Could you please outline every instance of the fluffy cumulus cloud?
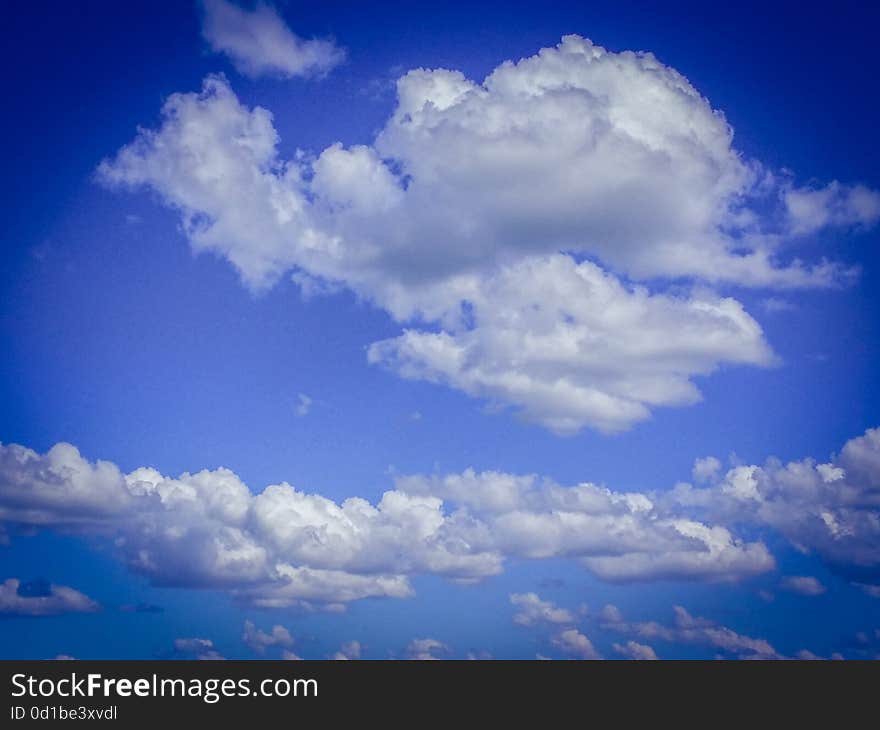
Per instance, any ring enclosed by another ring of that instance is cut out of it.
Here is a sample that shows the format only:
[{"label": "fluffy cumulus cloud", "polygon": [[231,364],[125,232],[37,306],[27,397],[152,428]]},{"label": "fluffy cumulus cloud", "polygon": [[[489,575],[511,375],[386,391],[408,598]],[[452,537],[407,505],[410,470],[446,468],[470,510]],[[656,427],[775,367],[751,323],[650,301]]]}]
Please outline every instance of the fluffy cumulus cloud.
[{"label": "fluffy cumulus cloud", "polygon": [[601,655],[597,652],[589,638],[575,628],[569,628],[561,631],[551,640],[552,644],[563,653],[579,659],[590,660],[602,659]]},{"label": "fluffy cumulus cloud", "polygon": [[652,647],[629,639],[625,644],[614,643],[612,647],[616,653],[628,659],[635,660],[657,660],[658,657]]},{"label": "fluffy cumulus cloud", "polygon": [[202,12],[202,35],[213,51],[227,55],[238,71],[252,77],[264,76],[301,77],[321,76],[345,60],[345,52],[330,40],[301,38],[290,30],[278,12],[270,3],[258,0],[252,9],[247,9],[227,0],[201,0]]},{"label": "fluffy cumulus cloud", "polygon": [[[817,554],[830,568],[860,584],[871,586],[880,581],[880,429],[869,429],[866,433],[847,442],[839,454],[828,462],[819,462],[811,458],[785,463],[773,458],[762,465],[737,465],[705,486],[679,485],[663,498],[705,519],[719,520],[727,525],[747,524],[772,528],[783,534],[800,552]],[[786,587],[808,593],[820,592],[822,587],[813,577],[788,578]]]},{"label": "fluffy cumulus cloud", "polygon": [[829,226],[865,227],[876,221],[876,193],[858,186],[801,187],[737,153],[727,120],[682,76],[647,53],[612,53],[579,36],[567,36],[557,45],[516,63],[504,62],[479,83],[455,71],[415,69],[398,80],[396,108],[371,145],[333,145],[317,154],[302,151],[282,160],[271,112],[242,104],[223,77],[208,76],[200,93],[173,94],[165,104],[160,128],[140,131],[135,140],[101,165],[98,176],[109,185],[151,189],[180,214],[192,247],[228,259],[251,290],[262,290],[289,273],[307,296],[346,287],[386,311],[404,327],[401,335],[370,347],[369,359],[406,377],[429,380],[517,409],[525,418],[566,434],[586,426],[614,432],[647,417],[653,407],[691,404],[700,397],[693,380],[726,365],[768,366],[776,361],[759,325],[738,301],[710,289],[727,283],[780,289],[837,285],[853,275],[847,267],[822,259],[808,264],[789,256],[790,241]]},{"label": "fluffy cumulus cloud", "polygon": [[691,405],[701,397],[691,378],[713,372],[722,362],[768,366],[775,360],[758,323],[733,299],[703,293],[686,297],[652,294],[645,288],[629,287],[591,262],[578,263],[569,255],[556,254],[503,267],[469,295],[470,310],[467,321],[437,332],[408,329],[401,336],[372,344],[368,352],[369,361],[391,368],[402,376],[446,384],[475,396],[514,405],[524,417],[561,434],[573,433],[588,425],[607,432],[619,431],[649,416],[651,406]]},{"label": "fluffy cumulus cloud", "polygon": [[[170,478],[148,467],[125,474],[109,461],[88,462],[71,444],[58,444],[43,455],[17,445],[0,445],[0,521],[11,535],[24,526],[112,537],[116,552],[129,567],[160,585],[220,589],[253,606],[343,610],[346,603],[368,597],[404,598],[412,595],[411,578],[428,573],[466,584],[500,573],[507,559],[570,559],[605,581],[686,580],[737,581],[773,570],[776,562],[763,541],[764,533],[780,533],[801,551],[814,554],[867,593],[874,594],[880,581],[880,428],[848,441],[832,461],[778,462],[703,470],[702,486],[680,483],[667,491],[619,492],[587,481],[568,487],[538,476],[467,470],[459,474],[399,476],[375,504],[356,496],[339,502],[280,483],[254,493],[231,471],[223,468]],[[5,606],[65,605],[87,611],[95,604],[72,589],[45,586],[39,596],[7,580],[3,594]],[[532,593],[511,594],[516,624],[571,626],[573,614]],[[289,634],[280,626],[267,633],[250,626],[244,632],[253,645],[288,647]],[[810,576],[788,576],[781,587],[814,596],[824,588]]]},{"label": "fluffy cumulus cloud", "polygon": [[763,542],[744,542],[726,528],[693,520],[658,507],[651,496],[641,493],[619,493],[589,482],[567,487],[532,476],[519,476],[495,472],[476,473],[469,470],[460,474],[427,477],[413,476],[399,477],[396,483],[398,490],[417,496],[433,495],[460,505],[485,528],[492,545],[504,555],[535,559],[561,557],[573,558],[604,580],[622,582],[663,578],[682,579],[734,580],[764,572],[774,567],[774,561]]},{"label": "fluffy cumulus cloud", "polygon": [[575,616],[568,610],[557,607],[551,602],[543,600],[534,592],[522,594],[510,594],[510,602],[518,609],[513,618],[513,622],[518,625],[525,626],[531,626],[544,623],[569,625],[575,623]]},{"label": "fluffy cumulus cloud", "polygon": [[15,578],[7,578],[0,586],[0,614],[27,616],[46,616],[70,613],[85,613],[98,611],[100,606],[86,595],[72,588],[48,583],[44,581],[23,582]]},{"label": "fluffy cumulus cloud", "polygon": [[252,604],[265,607],[322,605],[331,607],[369,596],[407,597],[413,593],[407,576],[427,571],[466,581],[500,572],[502,555],[488,547],[467,544],[472,531],[478,539],[479,528],[463,515],[444,513],[441,499],[388,491],[376,506],[356,497],[338,504],[326,498],[297,491],[288,484],[272,485],[254,496],[232,471],[220,469],[168,478],[147,467],[125,474],[109,462],[88,463],[73,446],[62,444],[41,455],[18,446],[0,446],[0,519],[13,523],[46,526],[115,535],[118,551],[133,569],[164,585],[224,588]]},{"label": "fluffy cumulus cloud", "polygon": [[[768,570],[775,564],[763,543],[742,541],[725,528],[658,512],[649,496],[636,493],[619,493],[588,483],[567,488],[533,476],[467,472],[443,477],[404,476],[374,504],[355,496],[339,503],[319,495],[302,492],[285,483],[271,485],[255,495],[233,472],[223,468],[170,478],[148,467],[125,474],[110,462],[89,463],[70,444],[59,444],[42,455],[18,445],[0,446],[0,519],[12,525],[38,526],[112,536],[119,555],[134,570],[151,578],[156,584],[225,589],[239,599],[259,607],[341,608],[345,603],[368,597],[406,597],[412,595],[411,576],[428,573],[467,583],[501,572],[506,558],[573,558],[604,579],[623,581],[663,578],[738,579]],[[526,594],[515,598],[525,621],[559,619],[563,613]]]}]

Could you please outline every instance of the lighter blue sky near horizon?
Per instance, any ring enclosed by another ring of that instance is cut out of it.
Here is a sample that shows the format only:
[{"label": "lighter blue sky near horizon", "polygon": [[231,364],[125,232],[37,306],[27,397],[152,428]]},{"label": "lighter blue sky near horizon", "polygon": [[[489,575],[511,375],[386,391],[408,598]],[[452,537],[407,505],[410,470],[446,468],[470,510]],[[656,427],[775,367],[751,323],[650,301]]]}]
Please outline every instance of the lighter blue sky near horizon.
[{"label": "lighter blue sky near horizon", "polygon": [[86,2],[79,8],[37,3],[4,9],[10,110],[4,117],[3,258],[0,279],[0,655],[5,658],[306,657],[691,658],[876,656],[880,647],[880,431],[877,371],[880,358],[880,182],[872,35],[879,13],[847,2],[825,11],[781,4],[722,10],[695,3],[477,3],[471,8],[349,3],[245,5],[213,0],[202,4]]}]

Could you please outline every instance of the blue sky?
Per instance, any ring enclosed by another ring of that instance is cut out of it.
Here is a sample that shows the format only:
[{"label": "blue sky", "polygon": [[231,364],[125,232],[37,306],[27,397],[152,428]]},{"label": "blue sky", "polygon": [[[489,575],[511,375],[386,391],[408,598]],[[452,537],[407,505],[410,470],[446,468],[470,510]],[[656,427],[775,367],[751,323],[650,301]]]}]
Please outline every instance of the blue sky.
[{"label": "blue sky", "polygon": [[216,0],[206,3],[89,3],[78,9],[35,4],[5,11],[11,107],[5,118],[3,267],[0,271],[0,568],[0,630],[4,657],[333,657],[621,657],[874,656],[880,622],[880,441],[877,392],[880,187],[869,35],[877,12],[846,2],[828,12],[782,4],[724,11],[695,4],[477,3],[473,9],[332,3],[243,7]]}]

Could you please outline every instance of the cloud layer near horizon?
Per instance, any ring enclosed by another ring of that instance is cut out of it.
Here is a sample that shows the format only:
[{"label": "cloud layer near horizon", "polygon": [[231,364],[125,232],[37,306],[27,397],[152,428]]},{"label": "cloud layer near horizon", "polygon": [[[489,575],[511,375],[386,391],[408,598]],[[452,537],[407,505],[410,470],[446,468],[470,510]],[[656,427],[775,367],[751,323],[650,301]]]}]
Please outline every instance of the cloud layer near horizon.
[{"label": "cloud layer near horizon", "polygon": [[259,292],[289,273],[307,296],[346,287],[380,307],[407,329],[369,349],[369,360],[409,378],[425,379],[516,408],[522,416],[559,433],[573,433],[586,426],[616,432],[648,417],[652,407],[691,404],[700,398],[693,379],[730,363],[767,367],[777,361],[757,322],[738,301],[709,289],[726,283],[777,289],[836,286],[852,278],[852,268],[823,259],[807,264],[786,253],[793,241],[827,227],[864,228],[880,219],[880,194],[857,185],[796,186],[790,175],[775,173],[736,152],[727,120],[678,73],[647,53],[612,53],[579,36],[565,36],[558,45],[515,63],[506,60],[479,84],[450,69],[414,69],[398,80],[396,108],[371,145],[332,145],[316,155],[301,151],[289,160],[281,159],[271,112],[243,105],[223,76],[208,76],[200,93],[173,94],[164,105],[159,129],[140,131],[132,143],[101,164],[98,177],[108,185],[151,189],[180,214],[193,249],[212,252],[231,262],[247,287]]},{"label": "cloud layer near horizon", "polygon": [[[468,471],[442,476],[401,476],[375,505],[355,496],[340,503],[278,483],[254,494],[232,471],[222,468],[169,478],[148,467],[125,474],[109,461],[87,462],[71,444],[58,444],[43,455],[17,445],[0,445],[0,521],[12,535],[21,525],[112,537],[119,556],[132,569],[160,585],[220,589],[253,606],[340,609],[348,602],[368,597],[404,598],[413,594],[410,578],[426,573],[461,582],[472,582],[502,572],[506,559],[573,559],[604,581],[625,582],[662,579],[720,581],[740,580],[774,569],[775,561],[762,540],[738,538],[739,527],[779,532],[801,551],[814,553],[832,569],[863,586],[873,587],[880,577],[880,498],[880,428],[848,441],[839,456],[825,464],[809,459],[784,465],[772,458],[763,466],[735,466],[703,487],[682,483],[665,492],[622,493],[588,482],[568,487],[531,475]],[[518,623],[568,622],[571,616],[542,603],[534,594],[516,595]]]}]

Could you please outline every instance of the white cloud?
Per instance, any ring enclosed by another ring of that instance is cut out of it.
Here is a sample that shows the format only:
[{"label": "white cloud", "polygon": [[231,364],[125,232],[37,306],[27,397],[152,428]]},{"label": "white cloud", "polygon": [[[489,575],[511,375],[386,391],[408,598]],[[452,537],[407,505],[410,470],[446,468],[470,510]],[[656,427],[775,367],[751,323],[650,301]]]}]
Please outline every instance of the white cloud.
[{"label": "white cloud", "polygon": [[614,643],[612,648],[617,653],[628,659],[637,660],[657,660],[658,658],[653,648],[648,645],[629,640],[624,644]]},{"label": "white cloud", "polygon": [[0,485],[0,520],[34,525],[97,526],[114,523],[118,516],[129,511],[133,505],[133,496],[128,490],[120,488],[121,473],[114,463],[102,461],[92,464],[82,459],[77,449],[69,444],[59,443],[41,456],[30,450],[16,445],[0,446],[0,471],[3,475]]},{"label": "white cloud", "polygon": [[627,622],[615,606],[606,606],[600,616],[600,624],[603,629],[625,634],[629,634],[646,639],[652,639],[675,643],[691,644],[711,647],[741,658],[758,659],[776,659],[783,658],[769,642],[737,633],[731,629],[704,618],[694,617],[679,605],[674,607],[675,619],[673,625],[669,626],[654,622]]},{"label": "white cloud", "polygon": [[163,127],[157,132],[143,130],[133,143],[121,150],[113,161],[103,161],[98,170],[99,178],[111,185],[148,186],[159,192],[167,204],[180,211],[187,237],[195,251],[213,251],[233,263],[246,285],[255,289],[268,286],[317,244],[317,236],[304,220],[305,202],[302,193],[301,168],[297,162],[284,163],[277,158],[276,146],[279,140],[269,111],[259,107],[249,110],[241,105],[223,76],[208,76],[200,94],[173,94],[163,105]]},{"label": "white cloud", "polygon": [[[250,605],[340,611],[346,603],[368,597],[404,598],[412,595],[411,577],[429,573],[467,584],[501,572],[507,559],[571,559],[605,581],[683,580],[736,581],[773,570],[776,562],[759,535],[775,529],[802,551],[816,553],[831,569],[864,586],[876,586],[880,572],[880,428],[846,442],[838,457],[824,464],[809,459],[785,465],[771,458],[764,466],[737,465],[724,474],[709,468],[703,488],[682,483],[661,492],[617,492],[589,481],[566,487],[537,476],[466,470],[460,474],[396,476],[394,486],[373,504],[357,496],[338,502],[280,483],[254,493],[231,471],[223,468],[170,478],[149,467],[124,474],[111,462],[90,463],[70,444],[58,444],[43,455],[17,445],[0,445],[0,523],[13,535],[20,525],[111,536],[118,555],[133,569],[159,584],[224,590]],[[513,594],[519,623],[569,623],[570,613],[533,594]],[[784,587],[816,590],[804,576],[786,579]]]},{"label": "white cloud", "polygon": [[519,610],[513,616],[513,623],[523,626],[532,626],[543,623],[569,625],[575,623],[575,617],[570,611],[557,607],[551,602],[542,600],[537,594],[532,592],[523,594],[513,594],[509,596],[511,604]]},{"label": "white cloud", "polygon": [[396,479],[397,489],[414,495],[439,497],[464,507],[484,525],[492,544],[504,555],[535,559],[558,557],[574,558],[602,579],[623,582],[663,578],[680,579],[735,580],[764,572],[774,567],[774,560],[762,542],[744,542],[724,527],[709,525],[675,515],[666,510],[658,511],[649,495],[637,493],[617,493],[589,482],[566,488],[533,476],[518,476],[494,472],[477,473],[468,470],[460,474],[427,477],[406,476]]},{"label": "white cloud", "polygon": [[201,660],[224,660],[223,656],[219,654],[214,647],[213,641],[209,639],[199,638],[179,638],[174,640],[174,650],[179,654]]},{"label": "white cloud", "polygon": [[428,572],[470,580],[501,571],[501,555],[489,549],[461,549],[469,525],[456,515],[444,515],[441,500],[388,492],[376,506],[356,497],[339,504],[318,495],[304,494],[286,484],[272,485],[256,496],[229,470],[204,471],[171,479],[145,467],[124,476],[116,466],[103,461],[93,466],[72,446],[62,444],[43,456],[18,446],[0,446],[0,519],[9,522],[104,532],[117,536],[116,545],[125,562],[157,583],[229,589],[237,596],[258,606],[313,605],[336,607],[340,603],[370,596],[406,597],[412,594],[407,575]]},{"label": "white cloud", "polygon": [[361,658],[362,648],[360,642],[353,640],[342,644],[340,648],[332,657],[333,660],[357,660]]},{"label": "white cloud", "polygon": [[816,596],[821,595],[826,592],[826,588],[817,578],[810,576],[784,576],[780,582],[780,587],[784,590],[800,594],[806,596]]},{"label": "white cloud", "polygon": [[[843,195],[800,198],[789,177],[775,176],[736,151],[728,123],[684,78],[649,54],[611,53],[578,36],[566,36],[559,45],[517,63],[503,62],[480,84],[455,71],[415,69],[397,81],[397,107],[371,146],[332,145],[315,156],[301,152],[283,161],[270,112],[242,105],[223,77],[208,77],[200,94],[175,94],[166,101],[159,131],[142,130],[135,141],[99,167],[99,177],[108,184],[151,188],[180,213],[193,249],[217,253],[234,265],[249,288],[262,290],[289,272],[308,295],[347,286],[408,327],[400,337],[373,344],[369,358],[409,377],[436,381],[478,397],[514,405],[526,418],[565,434],[587,426],[615,432],[647,417],[652,407],[691,404],[700,398],[693,379],[730,363],[765,367],[775,361],[759,325],[736,300],[710,292],[706,286],[724,283],[781,288],[836,285],[854,272],[824,259],[809,265],[785,259],[788,240],[810,210],[828,225],[870,224],[874,192],[852,187]],[[669,278],[685,285],[666,289]]]},{"label": "white cloud", "polygon": [[834,570],[857,582],[873,583],[880,573],[880,429],[870,429],[864,434],[847,442],[837,457],[826,463],[820,463],[810,458],[785,464],[776,459],[770,459],[763,465],[741,465],[733,468],[720,480],[706,488],[694,488],[689,485],[679,485],[662,499],[674,503],[671,509],[685,509],[704,519],[716,520],[728,525],[748,524],[773,528],[784,534],[799,551],[816,553]]},{"label": "white cloud", "polygon": [[709,457],[699,458],[695,461],[692,471],[692,476],[696,482],[701,483],[714,479],[721,468],[721,463],[716,457],[708,456]]},{"label": "white cloud", "polygon": [[828,226],[847,227],[870,227],[880,221],[880,194],[861,185],[848,186],[832,180],[828,185],[819,188],[813,187],[802,188],[790,187],[784,191],[784,201],[792,232],[797,235],[810,234]]},{"label": "white cloud", "polygon": [[86,595],[70,587],[50,584],[39,581],[32,584],[23,583],[17,578],[7,578],[0,586],[0,614],[30,616],[46,616],[70,613],[93,612],[100,610],[100,606]]},{"label": "white cloud", "polygon": [[405,598],[412,595],[411,576],[429,573],[468,583],[502,572],[506,558],[573,558],[604,579],[618,581],[682,578],[733,580],[769,570],[775,563],[762,542],[742,542],[729,530],[656,510],[652,499],[640,493],[619,493],[588,483],[565,487],[531,476],[468,471],[443,477],[403,476],[374,504],[355,496],[340,502],[300,491],[285,483],[270,486],[255,494],[232,472],[224,468],[171,478],[147,467],[125,474],[109,462],[90,463],[72,446],[62,444],[42,455],[17,445],[0,446],[0,521],[111,535],[118,554],[134,570],[161,584],[225,590],[253,606],[340,610],[345,603],[369,597]]},{"label": "white cloud", "polygon": [[300,38],[288,28],[280,14],[270,3],[259,0],[251,11],[226,0],[202,0],[202,35],[213,51],[226,54],[239,72],[251,76],[310,77],[323,75],[344,61],[346,52],[330,40]]},{"label": "white cloud", "polygon": [[288,629],[280,625],[274,625],[269,634],[257,628],[251,620],[245,620],[242,636],[242,640],[246,645],[259,654],[264,654],[267,648],[278,647],[289,649],[293,647],[294,641]]},{"label": "white cloud", "polygon": [[179,638],[174,640],[174,650],[183,653],[196,653],[200,651],[213,648],[213,643],[210,639],[196,638]]},{"label": "white cloud", "polygon": [[403,652],[409,660],[435,660],[441,657],[437,655],[445,655],[450,653],[451,649],[444,643],[432,638],[412,639]]},{"label": "white cloud", "polygon": [[451,325],[440,333],[409,329],[398,337],[372,344],[368,352],[369,361],[387,366],[404,377],[446,384],[475,396],[518,406],[523,416],[558,433],[574,433],[588,425],[603,431],[620,431],[649,416],[651,407],[693,404],[701,399],[691,377],[711,373],[722,363],[767,366],[776,362],[759,326],[734,299],[705,294],[682,297],[652,294],[643,288],[631,288],[590,262],[576,263],[572,256],[554,255],[503,268],[488,277],[468,297],[471,312],[466,325]]},{"label": "white cloud", "polygon": [[571,655],[579,659],[590,660],[602,659],[601,655],[597,652],[589,638],[574,628],[570,628],[561,631],[551,640],[552,644],[565,654]]},{"label": "white cloud", "polygon": [[582,563],[600,578],[615,582],[625,582],[662,579],[679,580],[685,579],[720,580],[737,580],[754,576],[772,569],[776,562],[762,541],[748,542],[738,538],[727,528],[720,526],[711,526],[688,520],[674,520],[667,524],[689,543],[680,549],[659,550],[655,552],[644,549],[634,549],[619,555],[604,555],[582,559]]}]

